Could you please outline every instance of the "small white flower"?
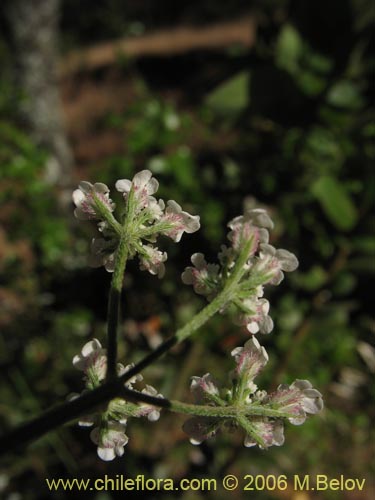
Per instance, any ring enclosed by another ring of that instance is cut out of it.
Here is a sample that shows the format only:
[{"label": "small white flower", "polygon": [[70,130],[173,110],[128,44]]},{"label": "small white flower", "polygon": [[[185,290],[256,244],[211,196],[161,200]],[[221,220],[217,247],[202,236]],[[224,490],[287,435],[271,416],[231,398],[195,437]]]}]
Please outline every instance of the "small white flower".
[{"label": "small white flower", "polygon": [[95,428],[91,431],[90,436],[93,442],[98,446],[97,453],[100,458],[105,461],[111,461],[117,456],[122,456],[124,453],[124,448],[128,442],[129,438],[125,433],[126,426],[118,422],[110,421],[104,426]]},{"label": "small white flower", "polygon": [[169,230],[163,231],[163,234],[169,237],[176,242],[180,242],[183,232],[189,233],[190,234],[196,232],[200,227],[200,216],[193,216],[182,210],[181,206],[174,201],[170,199],[167,203],[167,207],[164,214],[160,220],[168,223],[172,226]]},{"label": "small white flower", "polygon": [[258,388],[254,382],[254,380],[263,369],[268,362],[268,354],[264,347],[261,346],[255,337],[253,337],[242,347],[236,347],[231,353],[235,360],[237,366],[231,373],[232,379],[239,381],[239,387],[243,388],[247,388],[247,390],[242,392],[240,396],[244,403],[249,403],[251,394],[255,393]]},{"label": "small white flower", "polygon": [[251,240],[252,244],[249,250],[248,258],[252,257],[257,250],[260,239],[260,232],[259,228],[252,224],[251,220],[246,220],[245,216],[239,216],[234,219],[228,223],[228,227],[232,230],[228,234],[228,238],[231,242],[233,248],[238,255],[244,246]]},{"label": "small white flower", "polygon": [[107,367],[107,362],[106,351],[102,347],[100,343],[97,339],[93,339],[84,345],[79,355],[74,356],[73,361],[74,367],[84,372],[88,382],[95,387],[102,380],[105,378]]},{"label": "small white flower", "polygon": [[219,396],[219,388],[217,384],[209,373],[207,373],[202,377],[193,376],[191,379],[191,385],[190,387],[195,399],[196,403],[204,404],[204,402],[211,401],[213,396]]},{"label": "small white flower", "polygon": [[77,218],[81,220],[87,220],[92,219],[97,220],[101,220],[102,218],[97,210],[94,197],[98,198],[103,205],[111,212],[113,212],[115,206],[109,197],[109,189],[104,183],[95,183],[94,185],[83,180],[79,185],[79,189],[75,190],[72,195],[73,201],[76,206],[74,213]]},{"label": "small white flower", "polygon": [[237,379],[246,380],[246,385],[249,387],[254,388],[252,382],[267,363],[269,358],[267,353],[263,346],[261,346],[255,337],[253,337],[247,341],[243,347],[238,347],[232,350],[231,355],[235,358],[236,366],[235,370],[232,373],[232,378]]},{"label": "small white flower", "polygon": [[164,208],[165,210],[165,205],[164,201],[160,199],[157,202],[156,199],[152,197],[149,197],[149,200],[147,208],[148,216],[149,216],[149,220],[159,220],[163,214]]},{"label": "small white flower", "polygon": [[257,439],[253,436],[248,435],[245,437],[244,444],[245,447],[251,447],[257,445],[263,449],[267,448],[273,445],[277,446],[281,446],[284,442],[284,426],[282,421],[280,420],[271,421],[271,420],[263,418],[256,419],[252,418],[251,421],[251,425],[255,434],[264,442],[263,446],[259,445]]},{"label": "small white flower", "polygon": [[268,271],[273,273],[273,277],[268,280],[269,284],[277,285],[281,282],[284,276],[282,271],[290,272],[295,270],[298,266],[298,260],[295,255],[288,251],[283,249],[276,250],[272,245],[266,244],[261,244],[259,256],[255,265],[254,268],[257,272]]},{"label": "small white flower", "polygon": [[292,424],[297,425],[304,423],[308,414],[316,414],[323,409],[323,401],[321,393],[312,387],[312,384],[306,380],[295,380],[290,386],[283,384],[278,387],[276,392],[270,395],[268,402],[274,407],[282,411],[290,414],[289,420]]},{"label": "small white flower", "polygon": [[167,252],[162,252],[155,248],[150,245],[143,245],[142,247],[144,254],[139,256],[140,262],[140,269],[149,271],[152,275],[156,275],[160,278],[164,277],[165,271],[165,267],[164,263],[167,259]]},{"label": "small white flower", "polygon": [[[241,306],[241,313],[236,321],[237,324],[246,326],[246,329],[253,335],[259,332],[265,334],[269,334],[272,330],[274,325],[272,319],[268,314],[270,305],[267,299],[259,298],[254,296],[238,302],[238,306]],[[260,291],[262,294],[262,287],[260,287]]]},{"label": "small white flower", "polygon": [[218,290],[220,283],[219,271],[220,267],[214,264],[208,264],[205,259],[203,253],[196,253],[191,256],[191,261],[195,267],[187,267],[181,276],[183,283],[189,285],[193,285],[194,291],[198,294],[212,297]]},{"label": "small white flower", "polygon": [[[148,405],[147,403],[140,403],[141,410],[140,411],[140,416],[147,416],[148,420],[152,422],[157,421],[160,417],[160,408],[156,407],[152,405]],[[156,389],[150,385],[146,385],[146,386],[141,392],[148,395],[158,398],[163,398],[162,394],[158,393]]]},{"label": "small white flower", "polygon": [[125,198],[127,198],[131,189],[133,189],[134,194],[134,198],[137,204],[137,211],[140,211],[151,204],[152,205],[156,203],[156,199],[151,196],[158,190],[159,184],[156,178],[152,177],[151,171],[147,170],[143,170],[134,175],[132,181],[125,179],[118,180],[115,185],[117,190],[123,194]]}]

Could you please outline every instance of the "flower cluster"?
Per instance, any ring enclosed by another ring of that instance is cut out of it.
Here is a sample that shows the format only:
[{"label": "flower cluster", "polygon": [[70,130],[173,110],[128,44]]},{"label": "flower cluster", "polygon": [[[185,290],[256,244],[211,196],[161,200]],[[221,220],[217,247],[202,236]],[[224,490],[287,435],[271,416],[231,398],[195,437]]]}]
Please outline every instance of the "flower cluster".
[{"label": "flower cluster", "polygon": [[159,185],[148,169],[136,173],[132,180],[124,179],[116,181],[116,189],[122,194],[125,205],[125,209],[121,223],[116,220],[113,213],[115,207],[109,196],[109,189],[105,184],[97,183],[81,182],[78,189],[73,192],[73,201],[76,206],[75,215],[78,219],[96,221],[101,235],[93,239],[91,246],[91,254],[90,265],[94,267],[104,266],[107,271],[114,272],[116,255],[120,239],[125,238],[128,259],[138,254],[141,268],[160,278],[164,275],[167,254],[153,245],[157,240],[158,236],[164,235],[179,243],[184,232],[192,233],[198,230],[200,226],[199,216],[193,216],[182,210],[181,206],[171,199],[165,204],[163,200],[154,197]]},{"label": "flower cluster", "polygon": [[[270,304],[264,296],[264,286],[279,285],[284,277],[284,272],[294,271],[298,266],[298,259],[289,251],[275,248],[269,244],[269,232],[274,224],[264,209],[252,209],[229,221],[228,246],[223,245],[218,256],[219,264],[208,263],[202,253],[194,253],[191,258],[192,266],[187,267],[182,274],[182,282],[192,286],[196,293],[204,296],[211,304],[199,313],[199,320],[193,319],[176,333],[176,340],[181,341],[186,338],[215,312],[229,312],[233,314],[235,323],[247,329],[251,336],[245,344],[232,350],[235,366],[229,375],[229,387],[223,389],[208,372],[201,377],[192,377],[191,388],[196,406],[172,401],[167,404],[174,411],[182,411],[194,416],[185,422],[184,429],[193,444],[197,444],[225,429],[230,430],[241,428],[245,431],[244,446],[249,447],[256,445],[263,449],[282,445],[284,441],[284,421],[300,426],[309,416],[320,412],[323,407],[322,395],[306,380],[296,380],[290,385],[281,385],[272,394],[258,388],[254,380],[268,363],[268,354],[255,337],[258,332],[268,334],[273,330],[273,322],[269,314]],[[193,216],[186,212],[173,199],[166,202],[155,197],[159,184],[148,169],[137,173],[132,180],[124,179],[116,181],[116,189],[122,196],[124,207],[121,218],[117,220],[114,215],[115,206],[110,197],[109,189],[105,184],[82,182],[74,192],[75,214],[78,219],[96,221],[100,235],[93,239],[91,247],[91,266],[104,266],[108,272],[116,271],[113,280],[119,290],[122,283],[117,283],[127,259],[138,255],[140,268],[160,278],[164,275],[167,254],[156,245],[159,236],[164,235],[176,242],[181,240],[183,233],[193,233],[200,228],[199,216]],[[128,419],[144,417],[151,421],[158,421],[162,396],[151,385],[144,385],[137,396],[122,392],[109,402],[105,410],[79,419],[80,426],[92,426],[91,439],[96,444],[99,457],[107,461],[123,455],[128,439],[126,432]],[[84,373],[85,392],[99,387],[106,378],[108,360],[106,351],[96,338],[84,345],[81,352],[73,358],[73,365]],[[134,365],[122,365],[109,357],[110,373],[117,371],[118,376],[124,376]],[[143,377],[139,373],[124,383],[125,388],[134,391],[134,385],[142,382]],[[109,328],[108,337],[117,331]]]},{"label": "flower cluster", "polygon": [[[144,402],[136,404],[127,401],[121,398],[116,398],[109,403],[105,412],[85,416],[80,418],[79,425],[85,427],[94,427],[90,434],[91,439],[97,446],[98,456],[103,460],[108,461],[112,460],[117,456],[123,456],[124,448],[129,439],[126,434],[127,420],[131,417],[144,417],[153,422],[158,420],[160,416],[160,409]],[[84,378],[86,390],[98,387],[105,378],[107,365],[107,357],[106,352],[96,338],[84,345],[80,354],[73,357],[73,365],[84,373]],[[124,384],[127,389],[134,389],[134,384],[143,380],[142,375],[136,374]],[[153,386],[147,385],[140,392],[155,397],[162,397]],[[123,375],[135,365],[131,364],[125,366],[118,362],[117,371],[119,376]],[[76,399],[80,394],[71,394],[70,399]]]},{"label": "flower cluster", "polygon": [[[273,445],[280,446],[284,441],[284,419],[295,425],[303,424],[308,414],[315,414],[322,410],[323,402],[321,394],[306,380],[297,380],[289,386],[281,384],[274,393],[268,394],[263,390],[259,390],[254,380],[268,362],[268,356],[265,350],[253,336],[243,347],[235,348],[232,352],[235,362],[235,369],[230,373],[231,389],[221,389],[208,372],[202,377],[192,377],[191,389],[196,403],[202,405],[216,406],[224,416],[197,416],[186,421],[183,427],[184,431],[189,435],[193,444],[198,444],[222,430],[242,427],[246,433],[244,443],[246,447],[257,445],[261,448],[267,448]],[[227,414],[221,410],[228,408]],[[237,410],[234,414],[233,409]]]},{"label": "flower cluster", "polygon": [[182,274],[183,283],[193,286],[195,292],[205,296],[210,301],[222,291],[234,271],[236,262],[245,246],[248,250],[243,265],[243,276],[235,294],[231,298],[226,307],[222,308],[222,312],[230,306],[235,309],[235,322],[245,327],[251,334],[262,333],[270,333],[273,328],[273,322],[269,315],[269,303],[263,296],[265,284],[278,285],[284,277],[283,271],[288,272],[295,270],[298,266],[298,260],[291,252],[281,249],[277,250],[268,243],[269,239],[268,230],[273,228],[273,223],[266,211],[262,209],[254,209],[246,212],[245,215],[234,218],[228,225],[230,229],[227,237],[231,244],[228,248],[223,245],[219,256],[219,264],[208,264],[202,253],[196,253],[190,258],[194,267],[187,267]]}]

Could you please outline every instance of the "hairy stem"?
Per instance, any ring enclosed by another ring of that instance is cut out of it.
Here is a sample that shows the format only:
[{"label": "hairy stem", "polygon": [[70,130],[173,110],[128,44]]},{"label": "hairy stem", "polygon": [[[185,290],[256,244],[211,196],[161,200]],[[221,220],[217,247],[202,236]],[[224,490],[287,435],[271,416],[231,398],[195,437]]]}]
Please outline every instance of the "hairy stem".
[{"label": "hairy stem", "polygon": [[112,278],[108,304],[107,344],[108,360],[107,379],[114,378],[117,374],[117,347],[118,343],[117,334],[120,311],[120,303],[123,280],[128,253],[126,240],[126,236],[124,233],[120,239],[119,245],[117,250],[115,268]]}]

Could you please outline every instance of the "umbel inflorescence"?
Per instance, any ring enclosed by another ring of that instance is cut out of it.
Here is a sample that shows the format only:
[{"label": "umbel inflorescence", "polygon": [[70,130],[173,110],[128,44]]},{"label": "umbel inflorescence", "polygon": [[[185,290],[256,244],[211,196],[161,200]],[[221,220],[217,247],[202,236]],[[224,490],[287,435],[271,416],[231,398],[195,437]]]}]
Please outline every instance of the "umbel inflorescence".
[{"label": "umbel inflorescence", "polygon": [[[124,382],[126,388],[132,392],[132,402],[121,396],[111,400],[104,410],[80,419],[80,426],[94,426],[90,436],[97,446],[99,458],[110,460],[123,454],[128,438],[125,432],[128,420],[133,417],[145,417],[152,422],[159,418],[161,406],[168,406],[169,410],[190,415],[183,427],[194,445],[222,431],[242,428],[245,432],[244,446],[258,445],[262,449],[285,442],[283,431],[285,421],[298,425],[303,423],[308,415],[316,414],[323,409],[322,396],[307,380],[297,380],[290,385],[281,385],[271,394],[257,388],[254,380],[267,363],[269,355],[254,336],[258,333],[269,334],[273,328],[273,322],[269,314],[269,302],[264,296],[264,287],[281,284],[285,272],[294,271],[298,265],[298,259],[287,250],[276,249],[269,244],[269,232],[274,224],[264,209],[253,209],[229,222],[228,245],[223,245],[218,255],[218,263],[207,263],[202,253],[194,253],[191,258],[192,266],[187,267],[182,274],[182,282],[193,287],[195,292],[206,297],[208,304],[183,327],[178,330],[172,339],[174,343],[183,341],[215,314],[229,312],[237,324],[251,335],[244,345],[233,350],[234,366],[228,377],[228,387],[221,387],[210,374],[192,378],[191,387],[195,404],[167,400],[150,384],[138,389],[143,377],[138,373]],[[119,218],[114,217],[114,206],[107,186],[101,183],[82,182],[73,194],[76,217],[82,220],[93,220],[97,225],[99,235],[92,240],[90,263],[94,266],[104,265],[107,271],[114,272],[111,289],[121,288],[126,260],[138,256],[140,269],[162,278],[165,272],[166,253],[157,247],[159,237],[164,235],[179,243],[184,232],[193,233],[200,228],[199,216],[187,214],[173,199],[166,203],[154,197],[159,183],[147,169],[137,173],[131,181],[123,179],[116,182],[116,189],[124,196]],[[84,373],[85,391],[93,390],[105,383],[110,373],[123,377],[134,365],[124,366],[117,362],[113,324],[118,320],[112,316],[118,312],[109,306],[108,346],[112,346],[111,356],[96,338],[88,342],[73,360],[73,365]]]}]

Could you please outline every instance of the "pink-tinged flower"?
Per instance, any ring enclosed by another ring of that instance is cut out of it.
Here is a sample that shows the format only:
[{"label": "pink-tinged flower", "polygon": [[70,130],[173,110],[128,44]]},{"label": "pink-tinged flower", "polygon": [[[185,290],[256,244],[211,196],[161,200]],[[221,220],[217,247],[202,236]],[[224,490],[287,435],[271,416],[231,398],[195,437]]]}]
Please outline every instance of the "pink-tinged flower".
[{"label": "pink-tinged flower", "polygon": [[93,429],[90,434],[92,441],[98,446],[97,453],[100,458],[105,461],[111,461],[117,456],[122,456],[124,453],[124,448],[128,442],[129,438],[125,433],[126,428],[125,425],[111,420],[104,425]]},{"label": "pink-tinged flower", "polygon": [[232,350],[231,354],[235,359],[236,366],[232,374],[233,378],[239,380],[246,380],[246,384],[248,387],[252,386],[252,382],[267,363],[269,358],[267,353],[264,347],[260,345],[256,338],[253,337],[245,343],[243,347],[238,347]]},{"label": "pink-tinged flower", "polygon": [[107,368],[107,362],[106,351],[102,347],[100,343],[97,339],[93,339],[84,345],[80,354],[73,357],[73,364],[75,368],[84,372],[87,380],[87,383],[90,388],[98,386],[100,381],[104,380]]},{"label": "pink-tinged flower", "polygon": [[228,223],[228,227],[232,230],[228,234],[228,238],[231,242],[233,248],[238,255],[244,246],[251,240],[251,246],[249,250],[248,258],[250,258],[254,255],[257,250],[260,239],[260,229],[254,225],[248,220],[243,216],[238,216]]},{"label": "pink-tinged flower", "polygon": [[317,414],[322,410],[324,405],[321,393],[312,387],[312,384],[306,380],[297,380],[290,385],[283,384],[278,387],[277,391],[270,395],[267,402],[272,407],[290,415],[288,419],[292,424],[297,425],[304,423],[308,414]]},{"label": "pink-tinged flower", "polygon": [[196,253],[191,256],[191,261],[195,267],[187,267],[181,277],[184,284],[193,285],[194,290],[196,293],[210,297],[214,296],[218,290],[220,283],[219,266],[214,264],[208,264],[205,259],[203,253]]},{"label": "pink-tinged flower", "polygon": [[199,445],[205,440],[216,435],[220,428],[221,424],[221,420],[217,418],[205,417],[194,417],[187,420],[183,425],[183,430],[190,438],[191,444],[195,445]]},{"label": "pink-tinged flower", "polygon": [[73,201],[76,206],[74,213],[77,218],[81,220],[102,220],[102,217],[97,209],[95,198],[111,212],[113,212],[115,205],[109,197],[109,189],[104,183],[95,183],[94,185],[85,181],[79,182],[79,189],[75,190],[72,195]]},{"label": "pink-tinged flower", "polygon": [[200,227],[200,216],[193,216],[182,210],[181,206],[174,201],[170,199],[167,203],[167,207],[164,214],[161,218],[160,221],[168,223],[171,227],[168,229],[163,231],[162,234],[166,235],[176,242],[180,242],[183,232],[189,233],[190,234],[196,232]]},{"label": "pink-tinged flower", "polygon": [[220,397],[219,392],[219,388],[216,382],[208,372],[202,377],[193,376],[191,379],[191,385],[190,387],[193,394],[195,400],[197,404],[203,404],[211,401]]},{"label": "pink-tinged flower", "polygon": [[142,247],[144,254],[139,256],[141,270],[146,270],[153,275],[157,275],[160,279],[164,276],[165,272],[165,267],[164,263],[167,259],[167,252],[162,252],[155,248],[150,245],[143,245]]},{"label": "pink-tinged flower", "polygon": [[268,300],[254,296],[248,299],[244,299],[238,303],[241,307],[242,311],[237,321],[238,324],[245,326],[248,331],[252,334],[260,333],[267,334],[271,332],[274,326],[272,318],[268,315],[270,306]]},{"label": "pink-tinged flower", "polygon": [[283,271],[290,272],[295,270],[298,266],[298,260],[295,255],[288,251],[283,249],[276,250],[274,247],[268,244],[261,244],[259,256],[253,268],[253,272],[261,272],[266,271],[273,275],[269,278],[268,283],[275,285],[278,285],[282,280],[284,276]]},{"label": "pink-tinged flower", "polygon": [[151,196],[158,190],[159,184],[156,178],[152,177],[151,171],[147,170],[143,170],[134,175],[132,181],[125,179],[118,180],[115,185],[117,190],[122,193],[125,199],[127,198],[131,189],[133,189],[134,195],[134,199],[137,204],[137,210],[138,212],[152,204],[151,205],[157,204],[155,198]]},{"label": "pink-tinged flower", "polygon": [[[266,418],[252,418],[249,422],[253,431],[252,435],[247,434],[244,441],[244,447],[251,447],[257,445],[263,449],[267,448],[273,445],[280,446],[284,443],[284,426],[282,420],[270,420]],[[264,444],[259,445],[259,440]]]},{"label": "pink-tinged flower", "polygon": [[[145,403],[141,403],[140,406],[139,416],[144,416],[148,418],[148,420],[152,422],[156,421],[160,418],[160,414],[161,408]],[[144,394],[158,398],[163,398],[163,395],[159,393],[155,388],[150,385],[146,385],[146,387],[140,391]]]}]

